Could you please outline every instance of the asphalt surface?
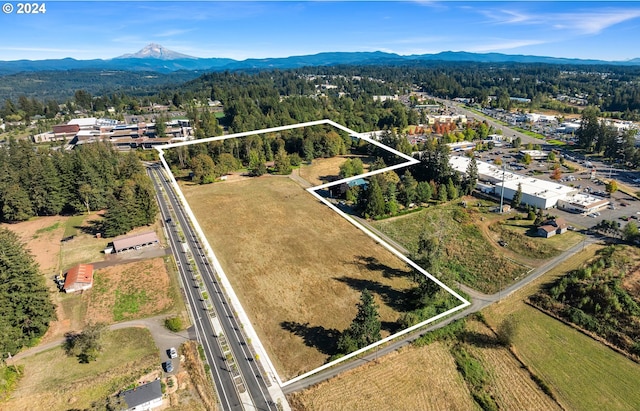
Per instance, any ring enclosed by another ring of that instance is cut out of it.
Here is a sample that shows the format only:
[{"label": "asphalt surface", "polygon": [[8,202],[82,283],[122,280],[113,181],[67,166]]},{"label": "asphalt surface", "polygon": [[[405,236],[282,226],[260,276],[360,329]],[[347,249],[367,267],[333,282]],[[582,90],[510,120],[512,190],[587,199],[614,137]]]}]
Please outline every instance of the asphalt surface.
[{"label": "asphalt surface", "polygon": [[[206,258],[204,248],[197,237],[172,187],[167,181],[159,165],[154,165],[150,169],[164,221],[171,221],[166,227],[182,279],[187,301],[191,307],[199,339],[205,350],[223,410],[241,410],[248,407],[260,410],[273,410],[277,409],[268,391],[265,381],[251,352],[245,337],[213,269]],[[214,307],[213,311],[222,328],[223,333],[237,365],[235,370],[228,365],[217,341],[220,337],[216,334],[211,321],[212,311],[206,310],[201,299],[200,290],[181,241],[176,222],[180,226],[186,244],[190,250],[194,261],[204,283]],[[237,390],[239,386],[245,386],[254,404],[247,404],[243,402]],[[242,382],[237,384],[240,377]],[[166,192],[169,202],[165,197]]]}]

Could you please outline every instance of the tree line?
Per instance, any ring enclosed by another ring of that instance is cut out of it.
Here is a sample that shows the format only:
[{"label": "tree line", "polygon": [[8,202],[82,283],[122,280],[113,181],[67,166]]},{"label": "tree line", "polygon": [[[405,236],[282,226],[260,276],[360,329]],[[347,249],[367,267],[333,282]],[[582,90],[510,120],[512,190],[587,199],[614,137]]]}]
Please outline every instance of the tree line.
[{"label": "tree line", "polygon": [[153,223],[157,210],[153,188],[135,152],[120,154],[108,143],[97,143],[80,146],[70,151],[44,149],[26,140],[10,140],[5,149],[0,149],[0,168],[2,173],[0,179],[0,222],[18,222],[37,216],[79,213],[107,209],[104,224],[104,234],[108,236],[119,235],[136,226]]},{"label": "tree line", "polygon": [[54,306],[49,298],[47,290],[37,264],[30,253],[26,251],[18,236],[8,229],[0,228],[0,304],[3,313],[0,317],[0,357],[6,358],[9,353],[13,355],[22,348],[33,345],[46,331],[51,320],[55,318]]}]

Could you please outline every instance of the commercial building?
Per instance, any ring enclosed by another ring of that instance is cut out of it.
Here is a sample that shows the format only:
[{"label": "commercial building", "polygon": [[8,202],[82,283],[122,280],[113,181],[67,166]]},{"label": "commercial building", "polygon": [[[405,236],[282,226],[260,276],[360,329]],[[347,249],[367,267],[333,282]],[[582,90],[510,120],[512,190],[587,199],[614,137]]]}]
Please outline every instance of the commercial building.
[{"label": "commercial building", "polygon": [[605,208],[610,204],[610,200],[599,197],[596,197],[582,193],[577,193],[577,194],[559,200],[557,206],[558,208],[569,212],[587,214],[593,213]]},{"label": "commercial building", "polygon": [[[511,172],[486,162],[476,161],[477,165],[480,184],[478,188],[482,191],[499,197],[503,195],[505,200],[512,200],[516,192],[520,189],[522,193],[521,203],[543,209],[555,207],[561,199],[572,202],[571,198],[578,194],[578,189],[551,181],[539,179]],[[465,156],[450,156],[450,164],[455,170],[461,173],[466,173],[470,159]],[[589,196],[584,201],[594,202],[602,199]]]}]

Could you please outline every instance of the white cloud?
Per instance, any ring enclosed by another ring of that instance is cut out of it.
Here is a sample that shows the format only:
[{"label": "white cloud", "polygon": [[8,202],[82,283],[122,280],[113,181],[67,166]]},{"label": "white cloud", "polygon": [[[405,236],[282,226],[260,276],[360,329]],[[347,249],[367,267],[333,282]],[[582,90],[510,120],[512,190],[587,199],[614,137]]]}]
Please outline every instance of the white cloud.
[{"label": "white cloud", "polygon": [[472,52],[491,52],[508,50],[535,45],[538,45],[548,43],[548,41],[540,40],[532,40],[523,39],[519,40],[497,40],[493,43],[483,44],[472,46],[467,47],[466,50]]},{"label": "white cloud", "polygon": [[558,16],[558,20],[554,21],[553,27],[559,29],[576,31],[583,34],[596,34],[610,27],[620,23],[640,17],[640,10],[609,10],[596,13],[563,14]]},{"label": "white cloud", "polygon": [[477,10],[482,14],[488,18],[491,24],[520,24],[537,25],[558,30],[564,30],[578,34],[596,34],[610,27],[620,23],[640,17],[640,9],[624,9],[604,8],[598,11],[588,10],[576,10],[572,12],[528,13],[523,11],[506,9],[494,10]]}]

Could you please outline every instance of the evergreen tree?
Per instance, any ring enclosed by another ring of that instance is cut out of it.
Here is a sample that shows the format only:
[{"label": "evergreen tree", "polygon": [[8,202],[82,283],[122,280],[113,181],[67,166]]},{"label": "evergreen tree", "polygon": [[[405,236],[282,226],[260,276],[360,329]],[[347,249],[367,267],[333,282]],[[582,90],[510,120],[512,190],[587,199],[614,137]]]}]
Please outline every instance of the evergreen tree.
[{"label": "evergreen tree", "polygon": [[518,187],[518,188],[511,202],[512,207],[515,209],[520,207],[522,199],[522,186],[519,182]]},{"label": "evergreen tree", "polygon": [[290,161],[289,156],[283,148],[278,151],[276,155],[274,164],[275,168],[277,174],[281,174],[286,175],[291,174],[292,168]]},{"label": "evergreen tree", "polygon": [[343,332],[338,342],[338,349],[341,353],[345,354],[367,346],[381,339],[381,324],[378,311],[378,307],[370,291],[364,289],[361,294],[360,301],[357,305],[358,309],[357,313],[349,328]]},{"label": "evergreen tree", "polygon": [[365,215],[371,218],[383,215],[385,210],[385,203],[382,190],[378,182],[378,179],[372,178],[366,190],[364,197],[366,202],[365,205]]},{"label": "evergreen tree", "polygon": [[54,307],[49,298],[48,290],[39,271],[38,267],[32,256],[27,252],[16,234],[4,228],[0,228],[0,305],[2,309],[2,316],[0,316],[0,356],[4,357],[9,353],[14,354],[23,347],[32,345],[36,341],[45,333],[51,320],[55,317]]},{"label": "evergreen tree", "polygon": [[479,176],[477,164],[475,157],[472,157],[468,164],[466,172],[465,185],[465,194],[468,195],[472,193],[476,186]]},{"label": "evergreen tree", "polygon": [[424,181],[422,181],[418,183],[416,190],[417,200],[420,202],[425,203],[429,202],[432,196],[432,190],[431,186],[428,182]]},{"label": "evergreen tree", "polygon": [[447,190],[447,195],[448,199],[452,200],[457,198],[458,196],[458,190],[456,186],[454,185],[453,181],[450,177],[447,182],[446,188]]}]

